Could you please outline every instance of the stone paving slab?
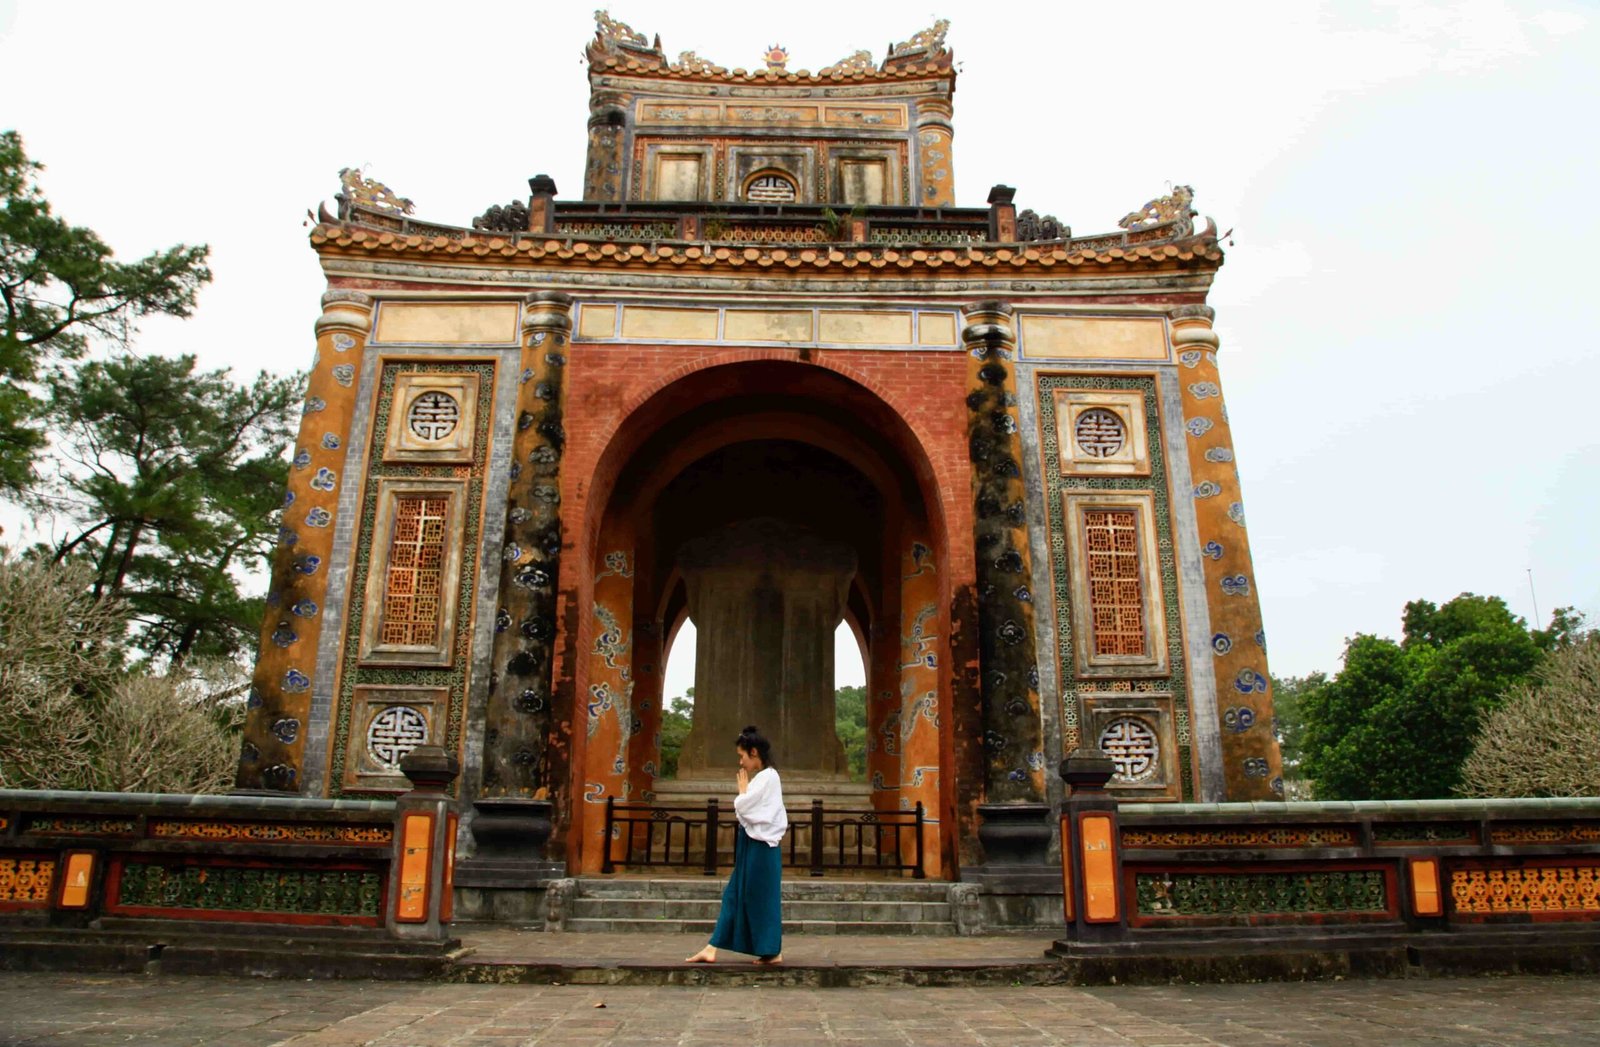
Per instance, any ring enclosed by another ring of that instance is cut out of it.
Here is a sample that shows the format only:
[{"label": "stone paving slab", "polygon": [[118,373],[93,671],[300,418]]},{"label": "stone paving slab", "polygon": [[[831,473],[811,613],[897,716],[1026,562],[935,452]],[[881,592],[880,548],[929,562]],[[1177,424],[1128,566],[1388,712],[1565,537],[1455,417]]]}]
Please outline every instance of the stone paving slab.
[{"label": "stone paving slab", "polygon": [[[969,962],[995,963],[1043,961],[1046,950],[1061,933],[1058,929],[1025,934],[972,937],[881,935],[786,935],[783,942],[785,963],[898,963],[903,964]],[[606,964],[637,962],[674,963],[699,950],[706,940],[705,934],[578,933],[523,930],[496,925],[455,924],[452,928],[468,951],[465,960],[490,962],[554,963],[571,962],[580,955],[585,961]],[[731,953],[723,954],[730,961],[750,959]]]},{"label": "stone paving slab", "polygon": [[0,1047],[96,1047],[103,1044],[146,1044],[177,1047],[762,1047],[1056,1047],[1069,1044],[1090,1047],[1322,1047],[1326,1045],[1575,1045],[1600,1043],[1600,980],[1578,976],[1244,985],[1072,988],[808,989],[455,985],[13,973],[0,975]]}]

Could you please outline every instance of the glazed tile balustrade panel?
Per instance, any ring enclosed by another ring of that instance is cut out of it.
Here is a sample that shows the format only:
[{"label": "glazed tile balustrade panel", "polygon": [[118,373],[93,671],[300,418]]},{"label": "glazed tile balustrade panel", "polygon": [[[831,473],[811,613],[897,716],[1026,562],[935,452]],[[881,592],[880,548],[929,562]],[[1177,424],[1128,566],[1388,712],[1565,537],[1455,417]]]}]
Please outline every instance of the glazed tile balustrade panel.
[{"label": "glazed tile balustrade panel", "polygon": [[0,790],[0,918],[38,919],[38,912],[61,908],[126,917],[308,925],[383,926],[394,841],[395,803],[387,801],[358,801],[240,796],[205,796]]},{"label": "glazed tile balustrade panel", "polygon": [[[1560,798],[1304,803],[1122,804],[1116,811],[1121,923],[1138,937],[1165,931],[1223,932],[1232,927],[1270,928],[1279,925],[1342,926],[1379,925],[1396,934],[1447,926],[1464,931],[1506,929],[1544,923],[1600,922],[1600,800]],[[1077,845],[1067,818],[1064,852]]]}]

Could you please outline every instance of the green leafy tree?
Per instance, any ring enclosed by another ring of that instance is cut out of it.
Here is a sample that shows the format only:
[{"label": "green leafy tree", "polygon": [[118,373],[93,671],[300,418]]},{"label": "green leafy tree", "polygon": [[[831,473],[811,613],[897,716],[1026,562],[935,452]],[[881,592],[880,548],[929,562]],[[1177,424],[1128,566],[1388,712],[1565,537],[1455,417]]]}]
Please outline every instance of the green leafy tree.
[{"label": "green leafy tree", "polygon": [[1406,604],[1402,641],[1361,634],[1348,642],[1341,672],[1301,696],[1303,765],[1320,799],[1430,798],[1452,796],[1460,783],[1461,768],[1485,714],[1498,706],[1506,689],[1526,678],[1543,657],[1540,647],[1522,619],[1512,614],[1501,599],[1465,593],[1439,607],[1426,600]]},{"label": "green leafy tree", "polygon": [[281,447],[290,434],[292,408],[298,399],[299,379],[259,375],[250,386],[235,385],[224,371],[196,373],[194,357],[126,356],[82,365],[50,382],[50,417],[57,429],[58,450],[70,464],[50,488],[54,503],[77,527],[50,552],[55,561],[77,560],[92,564],[91,596],[119,599],[133,614],[136,642],[146,653],[180,663],[191,656],[227,657],[249,649],[262,616],[261,602],[242,596],[238,576],[270,555],[282,486]]},{"label": "green leafy tree", "polygon": [[1308,800],[1313,798],[1312,786],[1305,773],[1304,762],[1304,701],[1306,696],[1324,686],[1329,681],[1325,673],[1314,672],[1304,677],[1274,678],[1272,685],[1274,728],[1282,756],[1285,798],[1291,800]]},{"label": "green leafy tree", "polygon": [[867,733],[866,688],[862,686],[849,686],[835,689],[835,728],[846,755],[851,779],[858,782],[866,780],[866,753]]},{"label": "green leafy tree", "polygon": [[21,494],[36,482],[34,465],[47,442],[41,423],[45,408],[39,385],[51,365],[82,357],[93,337],[126,342],[140,318],[154,314],[187,317],[193,309],[198,289],[211,279],[207,246],[176,245],[127,264],[114,260],[112,250],[90,229],[74,226],[55,216],[36,182],[42,166],[28,158],[16,131],[0,132],[0,302],[5,308],[0,320],[0,493]]},{"label": "green leafy tree", "polygon": [[694,703],[694,687],[686,688],[685,695],[669,699],[662,710],[659,740],[661,764],[657,778],[676,778],[683,745],[691,728]]}]

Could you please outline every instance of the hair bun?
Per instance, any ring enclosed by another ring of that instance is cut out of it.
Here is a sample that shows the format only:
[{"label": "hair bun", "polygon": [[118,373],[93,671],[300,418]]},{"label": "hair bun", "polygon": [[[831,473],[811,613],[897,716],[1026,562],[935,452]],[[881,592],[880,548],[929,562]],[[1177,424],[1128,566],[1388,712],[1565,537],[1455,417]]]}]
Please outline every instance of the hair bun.
[{"label": "hair bun", "polygon": [[754,725],[748,725],[743,728],[742,734],[759,734],[759,728]]}]

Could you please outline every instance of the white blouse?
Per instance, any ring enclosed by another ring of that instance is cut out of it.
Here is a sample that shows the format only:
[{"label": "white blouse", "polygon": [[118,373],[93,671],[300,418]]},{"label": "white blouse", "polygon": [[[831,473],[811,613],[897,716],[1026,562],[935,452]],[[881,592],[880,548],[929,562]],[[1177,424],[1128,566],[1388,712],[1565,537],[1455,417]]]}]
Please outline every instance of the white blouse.
[{"label": "white blouse", "polygon": [[745,792],[735,797],[734,806],[739,823],[751,838],[778,847],[788,826],[779,777],[775,769],[768,767],[757,772],[749,781]]}]

